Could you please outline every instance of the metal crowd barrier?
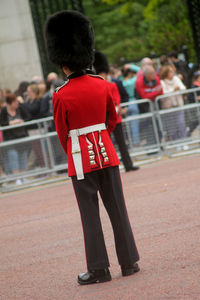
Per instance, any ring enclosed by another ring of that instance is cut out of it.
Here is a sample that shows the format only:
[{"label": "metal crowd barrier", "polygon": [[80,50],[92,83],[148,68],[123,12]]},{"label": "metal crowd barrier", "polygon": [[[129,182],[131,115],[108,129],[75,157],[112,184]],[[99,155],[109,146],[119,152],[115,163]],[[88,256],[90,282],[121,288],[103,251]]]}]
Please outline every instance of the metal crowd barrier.
[{"label": "metal crowd barrier", "polygon": [[[63,172],[67,174],[67,158],[60,144],[56,133],[54,129],[53,118],[51,117],[30,121],[22,124],[9,126],[0,127],[2,132],[16,128],[26,128],[29,134],[27,137],[6,141],[0,142],[0,183],[2,192],[16,190],[28,186],[34,186],[53,181],[61,180],[60,176]],[[16,155],[18,156],[19,166],[18,165],[19,171],[11,174],[11,165]]]},{"label": "metal crowd barrier", "polygon": [[[127,110],[126,116],[122,121],[122,125],[126,143],[131,157],[140,164],[148,163],[152,161],[160,159],[164,153],[168,157],[199,152],[200,138],[200,101],[197,100],[197,94],[200,90],[200,88],[181,91],[175,93],[159,96],[153,104],[149,99],[145,99],[123,103],[121,106]],[[2,132],[16,128],[25,128],[29,131],[29,136],[9,141],[4,141],[0,143],[0,188],[2,192],[6,192],[28,187],[54,182],[67,178],[67,158],[60,144],[54,127],[53,118],[49,117],[16,125],[0,127]],[[160,109],[160,102],[171,96],[178,96],[183,95],[185,102],[185,106],[166,109]],[[180,138],[178,134],[176,138],[172,137],[172,132],[178,126],[176,121],[178,117],[185,122],[185,136]],[[20,162],[19,171],[12,175],[10,169],[16,155],[20,155]],[[139,108],[144,104],[147,112],[139,113]],[[112,138],[119,156],[120,156],[116,142],[112,136]],[[192,99],[193,103],[189,103]]]},{"label": "metal crowd barrier", "polygon": [[[200,102],[197,97],[198,92],[200,96],[200,88],[193,89],[183,90],[177,92],[165,94],[156,98],[155,105],[155,113],[158,120],[159,127],[162,133],[161,146],[163,153],[169,157],[181,156],[188,154],[199,153],[200,151]],[[177,98],[178,96],[180,102],[180,96],[184,102],[184,106],[178,106],[165,109],[162,109],[162,105],[165,105],[166,101],[172,101],[169,99],[174,99],[176,102]]]},{"label": "metal crowd barrier", "polygon": [[[144,164],[156,159],[156,160],[161,158],[160,139],[160,134],[159,129],[157,125],[157,121],[154,112],[153,103],[148,99],[142,99],[138,100],[134,100],[126,103],[121,104],[121,107],[127,109],[127,113],[125,119],[124,117],[122,123],[124,135],[126,139],[126,143],[131,157],[135,160],[140,160],[140,164]],[[146,109],[145,113],[140,112],[140,105],[145,105]],[[120,152],[118,155],[120,156]]]}]

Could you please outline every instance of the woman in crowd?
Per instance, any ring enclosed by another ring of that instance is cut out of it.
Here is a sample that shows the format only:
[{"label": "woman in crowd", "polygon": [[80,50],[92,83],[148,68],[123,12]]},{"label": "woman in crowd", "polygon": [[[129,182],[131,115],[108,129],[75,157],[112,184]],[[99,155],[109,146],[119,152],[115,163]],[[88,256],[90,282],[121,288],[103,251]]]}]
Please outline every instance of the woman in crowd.
[{"label": "woman in crowd", "polygon": [[[134,97],[135,91],[135,85],[137,77],[136,76],[136,72],[132,70],[128,65],[125,69],[125,67],[122,69],[123,79],[122,83],[127,92],[129,96],[129,101],[133,101],[136,100],[135,95]],[[133,145],[139,145],[140,141],[139,136],[139,122],[138,120],[134,120],[129,123],[131,127],[131,131],[133,140]],[[129,105],[127,109],[127,115],[130,116],[138,115],[139,113],[138,105],[135,103],[133,103]]]},{"label": "woman in crowd", "polygon": [[[31,120],[39,119],[40,117],[40,111],[41,101],[39,97],[40,97],[40,90],[37,84],[33,83],[35,84],[30,84],[27,89],[27,100],[24,104],[26,108],[29,112],[31,115]],[[35,159],[33,163],[34,166],[37,165],[41,167],[45,166],[44,165],[44,161],[43,157],[41,144],[40,140],[35,140],[31,142],[31,147],[35,155]],[[28,129],[28,133],[30,136],[34,136],[39,134],[39,130],[37,124],[33,124],[35,125],[30,125]]]},{"label": "woman in crowd", "polygon": [[[6,97],[6,106],[2,108],[0,118],[0,125],[3,126],[13,126],[11,125],[21,124],[30,119],[30,115],[29,114],[23,105],[19,104],[19,103],[15,95],[10,93]],[[27,148],[25,144],[16,144],[8,147],[4,153],[3,158],[4,156],[4,166],[6,174],[15,174],[26,170],[27,164],[27,158],[28,152]],[[15,128],[3,131],[3,135],[4,141],[12,140],[25,137],[28,135],[25,127],[18,127],[20,128]],[[21,184],[22,182],[19,178],[15,184]]]},{"label": "woman in crowd", "polygon": [[40,101],[39,96],[40,92],[39,88],[37,84],[30,84],[27,88],[27,101],[26,99],[25,106],[27,110],[28,110],[31,115],[31,118],[32,120],[37,119],[40,117]]},{"label": "woman in crowd", "polygon": [[27,87],[29,86],[29,82],[25,81],[21,81],[23,82],[20,82],[18,87],[16,91],[14,92],[17,97],[17,98],[20,103],[24,103],[26,101],[27,97]]},{"label": "woman in crowd", "polygon": [[[165,124],[169,139],[171,140],[175,140],[186,137],[186,127],[184,114],[184,110],[178,110],[180,111],[171,112],[168,114],[163,115]],[[163,91],[164,94],[176,92],[181,90],[185,90],[186,88],[178,76],[176,76],[174,70],[174,66],[170,65],[165,65],[162,69],[160,74]],[[184,104],[183,96],[181,95],[178,95],[174,96],[170,96],[160,100],[161,109],[166,109],[178,107],[182,107]]]},{"label": "woman in crowd", "polygon": [[45,94],[47,89],[46,84],[43,82],[38,84],[39,92],[39,99],[41,100]]}]

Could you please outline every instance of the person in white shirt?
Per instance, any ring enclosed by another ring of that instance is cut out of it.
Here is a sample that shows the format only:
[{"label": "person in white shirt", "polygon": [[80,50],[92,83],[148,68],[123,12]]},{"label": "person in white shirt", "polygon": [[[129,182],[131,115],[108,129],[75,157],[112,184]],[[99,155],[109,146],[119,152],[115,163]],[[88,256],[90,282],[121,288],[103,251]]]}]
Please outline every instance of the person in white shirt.
[{"label": "person in white shirt", "polygon": [[[180,111],[171,112],[168,114],[163,115],[165,125],[168,135],[169,140],[175,140],[186,137],[186,127],[184,114],[184,110],[178,110]],[[179,77],[175,75],[175,69],[173,65],[167,65],[162,68],[160,75],[162,88],[163,88],[163,94],[171,93],[176,92],[180,90],[185,90],[186,88],[185,86]],[[161,109],[167,109],[177,107],[182,107],[184,104],[184,99],[182,95],[173,95],[175,96],[171,96],[161,99],[160,103],[161,107]]]}]

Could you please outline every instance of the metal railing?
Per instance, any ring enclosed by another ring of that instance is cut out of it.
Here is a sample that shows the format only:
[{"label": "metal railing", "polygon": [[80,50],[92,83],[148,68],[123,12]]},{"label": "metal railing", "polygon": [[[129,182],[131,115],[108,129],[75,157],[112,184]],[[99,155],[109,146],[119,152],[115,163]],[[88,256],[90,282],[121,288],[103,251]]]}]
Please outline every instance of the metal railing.
[{"label": "metal railing", "polygon": [[[165,94],[156,98],[155,105],[155,114],[158,120],[159,127],[162,133],[161,148],[162,146],[163,153],[170,157],[177,156],[199,152],[200,138],[200,102],[197,98],[197,93],[200,93],[200,88],[193,89],[183,90],[177,92]],[[170,101],[170,99],[174,99],[176,101],[178,96],[180,102],[182,96],[183,106],[176,106],[165,109],[162,109],[162,105],[164,105],[165,101]]]},{"label": "metal railing", "polygon": [[[67,172],[67,158],[59,142],[56,131],[52,131],[53,117],[47,117],[49,118],[38,119],[38,120],[26,122],[22,124],[9,126],[0,127],[1,132],[18,128],[26,128],[28,132],[32,132],[30,128],[37,126],[34,130],[34,135],[2,142],[0,144],[0,159],[1,171],[0,182],[2,191],[7,191],[17,189],[26,186],[33,186],[44,183],[47,179],[49,181],[50,177],[55,181],[60,179],[59,173],[63,171]],[[14,154],[14,157],[18,156],[18,160],[23,160],[27,162],[20,161],[24,168],[13,173],[10,166]],[[21,156],[22,152],[24,155]]]},{"label": "metal railing", "polygon": [[[160,159],[161,155],[160,142],[160,132],[157,123],[156,116],[155,116],[153,103],[149,99],[135,100],[125,103],[121,104],[121,107],[127,108],[127,113],[126,117],[122,120],[124,134],[127,140],[127,146],[131,157],[137,160],[140,160],[141,165],[142,164],[156,159]],[[147,113],[139,113],[139,106],[145,104],[147,109]]]},{"label": "metal railing", "polygon": [[[131,101],[123,104],[120,106],[127,108],[127,113],[122,122],[123,131],[130,156],[140,164],[148,163],[161,158],[163,154],[169,157],[186,154],[200,152],[200,101],[197,100],[197,94],[200,90],[200,88],[181,91],[175,93],[159,96],[154,103],[147,99]],[[0,142],[0,184],[2,192],[12,191],[23,188],[62,180],[67,177],[67,158],[61,146],[56,133],[52,117],[48,117],[16,125],[0,127],[0,131],[4,132],[8,130],[19,128],[26,128],[31,135],[21,138]],[[160,101],[170,97],[183,95],[185,98],[185,106],[166,109],[160,109]],[[175,120],[180,114],[185,123],[185,137],[180,137],[172,138],[172,127],[177,126]],[[18,172],[12,172],[13,158],[19,155],[19,168]],[[145,103],[148,112],[140,114],[138,107]],[[120,154],[114,139],[113,141],[119,156]],[[188,103],[189,96],[195,103]],[[36,127],[32,133],[32,127]]]}]

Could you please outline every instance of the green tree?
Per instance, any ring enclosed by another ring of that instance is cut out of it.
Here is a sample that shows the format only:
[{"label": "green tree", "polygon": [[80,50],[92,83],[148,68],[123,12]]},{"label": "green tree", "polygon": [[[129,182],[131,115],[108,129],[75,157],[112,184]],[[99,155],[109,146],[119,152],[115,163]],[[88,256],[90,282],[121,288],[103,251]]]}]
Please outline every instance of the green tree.
[{"label": "green tree", "polygon": [[[95,45],[96,49],[105,53],[108,57],[110,62],[115,63],[121,64],[121,60],[137,60],[141,58],[145,53],[143,37],[141,33],[141,29],[138,25],[143,18],[143,10],[146,7],[139,3],[135,3],[128,9],[123,4],[109,5],[100,1],[96,1],[86,0],[83,2],[86,15],[91,19],[95,32]],[[136,15],[133,19],[132,15]]]},{"label": "green tree", "polygon": [[110,62],[120,63],[123,57],[126,61],[137,60],[144,56],[149,56],[152,51],[158,55],[167,53],[173,50],[181,50],[183,45],[187,45],[189,50],[190,58],[194,59],[194,55],[192,34],[188,18],[187,11],[186,0],[127,0],[83,0],[86,15],[90,17],[95,30],[95,37],[96,49],[102,51],[108,55]]},{"label": "green tree", "polygon": [[194,51],[192,35],[191,29],[188,18],[187,11],[186,1],[182,0],[151,0],[145,8],[144,11],[145,22],[148,27],[148,34],[146,38],[146,46],[150,49],[157,53],[164,53],[173,50],[181,51],[183,45],[187,45],[188,49],[189,49],[190,57],[194,57]]}]

